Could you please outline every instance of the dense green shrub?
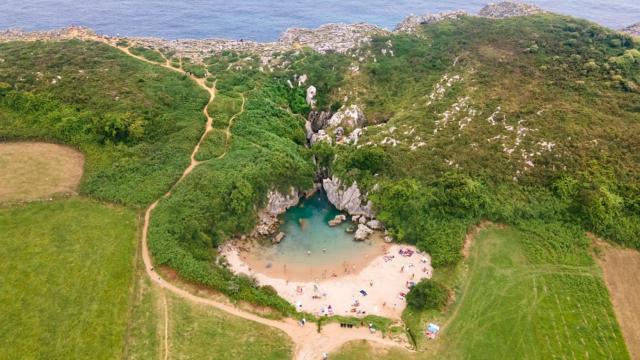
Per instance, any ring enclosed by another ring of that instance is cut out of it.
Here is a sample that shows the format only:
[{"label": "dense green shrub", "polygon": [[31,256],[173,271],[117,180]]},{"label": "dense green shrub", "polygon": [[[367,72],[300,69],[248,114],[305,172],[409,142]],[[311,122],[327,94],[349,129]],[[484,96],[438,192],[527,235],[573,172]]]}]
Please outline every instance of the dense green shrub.
[{"label": "dense green shrub", "polygon": [[[290,186],[303,189],[310,188],[314,177],[314,170],[310,152],[304,148],[305,138],[302,119],[286,110],[288,102],[287,88],[278,81],[260,80],[260,87],[246,94],[245,111],[237,115],[232,131],[231,140],[224,157],[205,161],[173,189],[171,196],[162,200],[154,212],[149,229],[149,245],[156,262],[174,268],[185,279],[202,283],[222,292],[234,299],[248,301],[261,305],[272,307],[286,314],[293,311],[293,307],[268,289],[261,288],[252,279],[235,276],[223,266],[217,265],[215,248],[223,241],[230,237],[251,231],[257,222],[257,210],[265,205],[268,191],[274,189],[287,192]],[[208,155],[199,155],[206,159],[210,154],[209,146],[221,146],[207,141],[204,149]]]},{"label": "dense green shrub", "polygon": [[410,290],[406,297],[407,304],[412,308],[418,310],[436,309],[437,310],[445,306],[448,300],[448,290],[442,284],[430,279],[423,279]]}]

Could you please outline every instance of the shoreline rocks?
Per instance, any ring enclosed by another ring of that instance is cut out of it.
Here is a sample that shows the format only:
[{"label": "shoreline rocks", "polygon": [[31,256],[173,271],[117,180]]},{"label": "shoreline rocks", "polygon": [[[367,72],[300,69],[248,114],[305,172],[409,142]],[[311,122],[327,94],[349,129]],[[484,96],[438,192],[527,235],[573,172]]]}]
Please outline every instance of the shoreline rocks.
[{"label": "shoreline rocks", "polygon": [[629,35],[634,36],[640,37],[640,22],[635,24],[634,24],[621,29],[621,33],[622,32]]},{"label": "shoreline rocks", "polygon": [[[176,58],[189,58],[192,62],[202,64],[206,58],[227,51],[257,55],[260,60],[260,70],[266,70],[286,66],[289,62],[278,57],[290,50],[297,51],[305,46],[321,53],[333,52],[343,54],[370,42],[374,36],[403,32],[415,33],[422,25],[449,19],[458,19],[464,16],[475,16],[462,11],[452,11],[441,13],[409,16],[402,21],[391,31],[374,25],[363,23],[348,24],[340,23],[329,23],[313,29],[305,28],[289,28],[274,42],[259,42],[248,40],[235,40],[214,38],[202,39],[184,39],[170,40],[152,37],[135,37],[99,35],[89,28],[72,26],[56,30],[30,32],[17,29],[0,30],[0,42],[13,41],[29,41],[42,40],[49,41],[74,39],[93,40],[100,38],[112,41],[125,40],[132,46],[148,47],[165,53],[172,52]],[[545,12],[541,8],[524,3],[514,2],[500,2],[494,4],[490,4],[481,9],[477,16],[499,19],[507,17],[532,15]],[[301,75],[299,79],[294,79],[298,86],[304,86],[309,76]],[[393,57],[393,49],[385,49],[383,53],[390,52]],[[630,32],[637,35],[637,31],[632,28]],[[290,81],[290,87],[295,84]]]},{"label": "shoreline rocks", "polygon": [[373,233],[373,230],[366,226],[367,225],[359,224],[354,236],[355,241],[362,241],[366,240],[369,236],[369,235]]},{"label": "shoreline rocks", "polygon": [[328,225],[332,227],[338,226],[339,225],[345,221],[346,221],[347,217],[343,214],[339,214],[334,217],[334,219],[328,221]]},{"label": "shoreline rocks", "polygon": [[272,244],[277,244],[281,242],[284,238],[285,237],[285,233],[283,232],[279,232],[272,240]]},{"label": "shoreline rocks", "polygon": [[499,19],[511,17],[535,15],[546,12],[544,10],[534,5],[519,2],[503,1],[504,2],[492,3],[485,6],[478,12],[478,16],[495,19]]},{"label": "shoreline rocks", "polygon": [[467,12],[460,10],[456,11],[452,11],[432,14],[416,15],[411,15],[405,18],[403,21],[396,25],[395,31],[400,32],[413,33],[417,31],[420,27],[422,25],[430,24],[445,20],[456,20],[464,16],[470,16]]}]

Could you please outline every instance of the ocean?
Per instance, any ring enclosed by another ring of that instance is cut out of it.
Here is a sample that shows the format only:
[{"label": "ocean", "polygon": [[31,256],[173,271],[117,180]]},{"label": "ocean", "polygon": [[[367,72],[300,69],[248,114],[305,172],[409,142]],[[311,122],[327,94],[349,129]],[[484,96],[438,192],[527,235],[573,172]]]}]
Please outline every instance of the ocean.
[{"label": "ocean", "polygon": [[[224,0],[192,0],[188,1],[160,0],[1,0],[0,5],[0,29],[19,28],[26,30],[48,30],[73,25],[87,26],[102,34],[129,36],[152,36],[170,39],[189,38],[219,38],[270,41],[274,40],[289,27],[313,27],[332,22],[354,23],[365,22],[391,29],[409,14],[422,14],[462,9],[474,13],[491,0],[448,1],[428,0],[367,0],[363,1],[347,0],[246,0],[242,1]],[[611,1],[591,0],[533,0],[528,2],[554,12],[585,18],[615,29],[640,22],[640,0],[615,0]]]}]

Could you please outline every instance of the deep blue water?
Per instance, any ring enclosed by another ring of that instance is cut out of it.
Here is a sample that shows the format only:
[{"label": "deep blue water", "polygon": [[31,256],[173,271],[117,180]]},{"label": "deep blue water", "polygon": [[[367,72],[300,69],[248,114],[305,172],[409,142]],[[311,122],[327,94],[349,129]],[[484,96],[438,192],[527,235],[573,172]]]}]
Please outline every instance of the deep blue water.
[{"label": "deep blue water", "polygon": [[[153,36],[171,39],[184,38],[210,38],[249,39],[263,41],[275,40],[287,27],[314,27],[331,22],[342,22],[346,23],[367,22],[391,29],[407,15],[462,9],[475,13],[486,3],[497,0],[442,1],[434,0],[276,0],[245,0],[241,1],[227,0],[191,0],[187,1],[169,0],[0,0],[0,29],[11,28],[21,28],[27,30],[42,30],[58,28],[70,25],[84,25],[108,35]],[[588,19],[613,28],[620,28],[640,21],[640,0],[531,0],[530,2],[552,11]]]}]

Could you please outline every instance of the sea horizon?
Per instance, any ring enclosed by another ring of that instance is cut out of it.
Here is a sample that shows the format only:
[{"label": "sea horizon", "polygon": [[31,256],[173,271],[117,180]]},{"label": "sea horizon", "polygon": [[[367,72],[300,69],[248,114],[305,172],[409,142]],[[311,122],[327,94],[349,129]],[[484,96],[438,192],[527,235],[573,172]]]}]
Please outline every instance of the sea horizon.
[{"label": "sea horizon", "polygon": [[[81,26],[88,27],[103,35],[157,37],[171,40],[178,39],[203,39],[207,38],[240,39],[267,42],[276,40],[286,29],[295,27],[314,28],[329,23],[367,23],[391,30],[407,16],[461,10],[474,14],[491,1],[478,0],[466,1],[402,0],[391,3],[384,0],[372,0],[366,3],[350,0],[315,3],[308,0],[298,1],[284,0],[279,2],[254,0],[231,3],[219,0],[209,1],[198,1],[188,4],[158,0],[104,0],[91,3],[80,3],[70,0],[53,1],[45,0],[31,1],[27,3],[15,0],[0,3],[0,29],[20,29],[26,31],[38,31],[53,30],[71,26]],[[582,1],[576,0],[557,2],[546,0],[527,1],[548,11],[589,20],[613,29],[619,29],[640,21],[640,2],[629,0],[619,0],[603,4],[595,0]]]}]

